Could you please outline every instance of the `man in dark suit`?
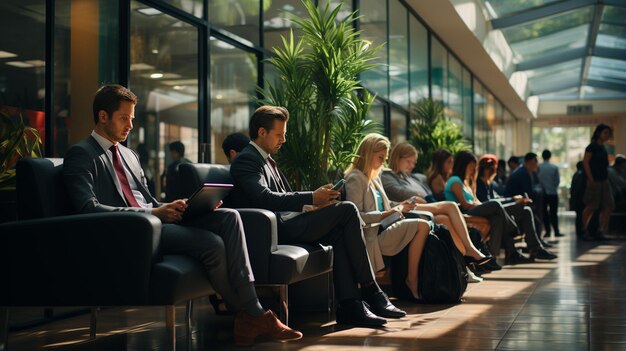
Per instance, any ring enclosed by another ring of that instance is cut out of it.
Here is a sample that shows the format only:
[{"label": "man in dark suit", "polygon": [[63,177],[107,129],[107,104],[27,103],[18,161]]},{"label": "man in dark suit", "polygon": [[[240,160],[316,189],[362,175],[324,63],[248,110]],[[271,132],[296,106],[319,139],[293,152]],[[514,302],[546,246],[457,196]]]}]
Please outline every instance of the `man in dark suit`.
[{"label": "man in dark suit", "polygon": [[119,85],[106,85],[99,89],[93,100],[93,115],[95,127],[90,137],[76,144],[68,150],[64,163],[64,179],[72,205],[78,212],[85,213],[117,211],[128,211],[150,213],[162,220],[161,247],[164,254],[182,254],[195,258],[203,264],[207,276],[218,293],[222,295],[229,305],[240,311],[235,320],[234,338],[237,344],[245,345],[253,343],[255,337],[261,335],[274,340],[301,339],[302,334],[283,325],[271,311],[264,311],[259,303],[253,284],[254,278],[250,267],[241,219],[236,211],[227,209],[217,209],[195,218],[182,220],[187,204],[183,198],[167,203],[159,203],[147,190],[144,173],[136,153],[122,145],[133,127],[134,110],[138,98],[127,89]]},{"label": "man in dark suit", "polygon": [[[336,295],[339,301],[337,312],[337,322],[343,324],[378,327],[386,323],[385,319],[379,317],[396,318],[403,317],[406,313],[394,307],[376,283],[367,254],[358,210],[353,203],[347,202],[335,203],[340,193],[332,189],[330,184],[321,187],[314,191],[293,192],[286,178],[279,171],[271,155],[277,153],[286,139],[286,126],[289,114],[285,108],[272,106],[262,106],[255,111],[250,121],[249,134],[252,142],[242,150],[232,164],[230,171],[235,183],[235,188],[225,201],[225,206],[262,208],[277,212],[279,242],[287,244],[292,243],[320,243],[332,245],[334,249],[334,280]],[[314,209],[308,212],[302,212],[305,206]]]}]

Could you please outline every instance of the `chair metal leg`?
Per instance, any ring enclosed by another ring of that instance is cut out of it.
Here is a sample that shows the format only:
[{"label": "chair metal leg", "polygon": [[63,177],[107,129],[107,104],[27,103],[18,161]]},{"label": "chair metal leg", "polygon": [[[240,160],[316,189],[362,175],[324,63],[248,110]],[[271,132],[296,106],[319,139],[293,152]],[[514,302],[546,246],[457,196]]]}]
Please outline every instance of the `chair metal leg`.
[{"label": "chair metal leg", "polygon": [[90,327],[90,331],[89,338],[90,340],[94,340],[96,339],[97,329],[97,319],[99,312],[99,307],[93,307],[91,308]]},{"label": "chair metal leg", "polygon": [[280,319],[284,321],[284,324],[288,326],[289,324],[289,302],[288,289],[288,285],[284,284],[286,285],[281,285],[279,286],[280,304]]},{"label": "chair metal leg", "polygon": [[335,304],[334,288],[333,277],[333,272],[331,271],[327,273],[328,303],[328,321],[334,320]]},{"label": "chair metal leg", "polygon": [[8,307],[0,307],[0,351],[6,351],[8,348],[8,318],[9,316]]},{"label": "chair metal leg", "polygon": [[168,350],[175,351],[176,347],[176,310],[174,305],[165,306],[166,312],[166,327],[168,335]]},{"label": "chair metal leg", "polygon": [[186,314],[185,318],[186,322],[187,344],[187,347],[188,351],[191,351],[192,347],[192,330],[191,326],[192,318],[193,304],[193,300],[188,300],[186,306]]}]

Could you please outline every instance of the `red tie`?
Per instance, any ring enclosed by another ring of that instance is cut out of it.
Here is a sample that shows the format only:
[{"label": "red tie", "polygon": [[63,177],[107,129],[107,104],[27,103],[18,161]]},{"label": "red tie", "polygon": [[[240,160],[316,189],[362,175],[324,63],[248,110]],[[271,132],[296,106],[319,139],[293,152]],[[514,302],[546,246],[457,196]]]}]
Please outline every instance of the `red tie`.
[{"label": "red tie", "polygon": [[117,145],[112,145],[110,148],[113,158],[113,163],[116,174],[122,189],[122,191],[127,202],[131,207],[140,207],[132,192],[127,176],[119,156],[118,152]]},{"label": "red tie", "polygon": [[286,188],[283,183],[281,178],[280,173],[277,168],[275,160],[272,159],[271,156],[268,156],[267,160],[270,164],[272,168],[278,187],[281,192],[286,192]]}]

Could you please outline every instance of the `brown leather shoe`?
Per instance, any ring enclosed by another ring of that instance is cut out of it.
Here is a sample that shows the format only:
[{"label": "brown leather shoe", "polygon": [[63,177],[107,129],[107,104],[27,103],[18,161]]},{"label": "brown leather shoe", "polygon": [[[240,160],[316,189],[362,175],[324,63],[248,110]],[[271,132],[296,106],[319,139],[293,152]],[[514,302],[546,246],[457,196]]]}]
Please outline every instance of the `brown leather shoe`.
[{"label": "brown leather shoe", "polygon": [[267,310],[262,316],[255,317],[243,311],[239,312],[235,318],[234,325],[234,338],[236,346],[250,346],[254,344],[256,337],[261,336],[273,341],[280,341],[297,340],[303,337],[301,332],[294,330],[283,324],[271,310]]}]

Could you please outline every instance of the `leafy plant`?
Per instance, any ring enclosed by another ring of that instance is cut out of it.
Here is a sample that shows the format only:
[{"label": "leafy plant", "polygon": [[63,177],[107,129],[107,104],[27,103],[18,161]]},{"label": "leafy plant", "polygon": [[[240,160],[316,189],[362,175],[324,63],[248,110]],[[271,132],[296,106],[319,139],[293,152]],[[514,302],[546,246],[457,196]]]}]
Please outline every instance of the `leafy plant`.
[{"label": "leafy plant", "polygon": [[0,190],[6,190],[15,189],[16,183],[16,173],[15,166],[20,159],[26,157],[42,157],[42,142],[39,134],[37,130],[25,125],[21,113],[16,116],[12,116],[15,110],[6,108],[0,111]]},{"label": "leafy plant", "polygon": [[282,37],[282,48],[273,48],[275,55],[267,61],[276,68],[278,75],[274,83],[266,82],[266,90],[259,89],[262,96],[260,103],[283,106],[289,110],[290,118],[287,127],[288,138],[277,157],[283,170],[292,182],[295,189],[313,189],[340,176],[349,164],[359,142],[364,135],[377,130],[378,126],[365,118],[375,98],[360,87],[359,74],[376,66],[374,53],[383,46],[374,47],[360,38],[360,32],[355,30],[353,24],[358,18],[355,12],[343,20],[336,19],[342,4],[331,11],[329,1],[321,11],[311,0],[302,0],[309,17],[297,17],[292,21],[302,29],[302,37],[295,43],[292,31],[288,38]]},{"label": "leafy plant", "polygon": [[453,153],[463,150],[469,150],[470,146],[464,138],[460,127],[444,117],[444,109],[442,101],[434,101],[429,98],[418,101],[411,109],[410,142],[417,150],[419,154],[415,170],[421,172],[425,173],[429,166],[432,157],[432,153],[438,149],[445,149]]}]

